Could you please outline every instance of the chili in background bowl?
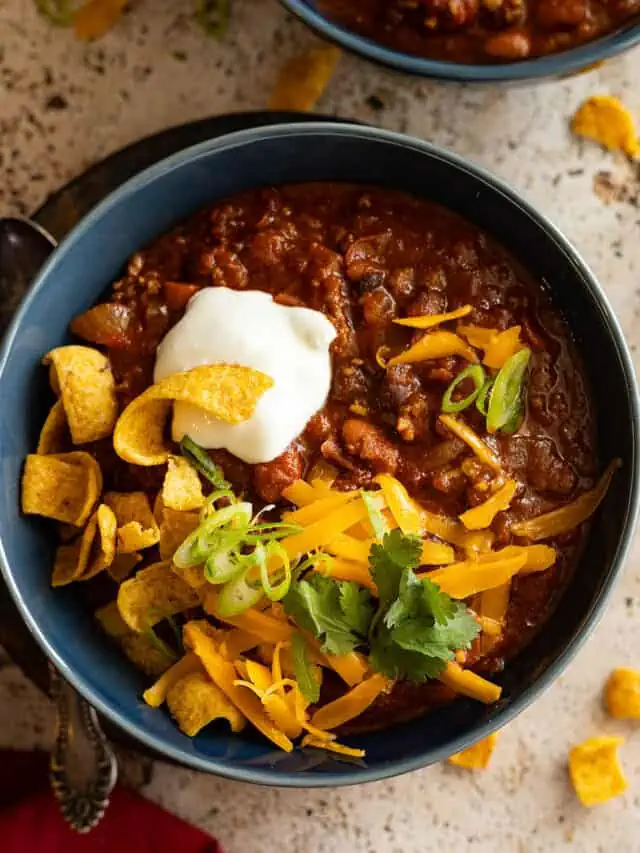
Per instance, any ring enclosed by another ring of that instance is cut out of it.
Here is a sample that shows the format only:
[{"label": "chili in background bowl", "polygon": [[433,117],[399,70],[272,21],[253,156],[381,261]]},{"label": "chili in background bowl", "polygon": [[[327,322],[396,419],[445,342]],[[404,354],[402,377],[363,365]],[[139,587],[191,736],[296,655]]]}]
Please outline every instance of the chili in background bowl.
[{"label": "chili in background bowl", "polygon": [[[157,753],[191,767],[242,781],[297,787],[340,785],[376,780],[423,767],[463,749],[513,718],[558,676],[599,619],[631,540],[638,507],[638,398],[632,365],[620,328],[597,281],[566,239],[503,182],[452,154],[424,142],[374,128],[312,123],[247,130],[187,149],[136,176],[102,202],[71,232],[37,278],[6,336],[0,362],[0,388],[4,406],[0,433],[5,501],[0,508],[0,560],[5,580],[30,630],[58,669],[103,715]],[[410,193],[448,207],[492,235],[537,279],[546,283],[555,306],[569,322],[585,364],[596,408],[599,459],[623,458],[623,465],[594,521],[579,565],[545,626],[496,679],[503,686],[503,699],[489,707],[461,698],[424,716],[379,732],[361,733],[349,741],[366,749],[366,761],[349,763],[313,750],[281,753],[256,736],[209,729],[192,740],[178,731],[168,715],[147,707],[140,697],[146,681],[103,636],[81,596],[73,587],[52,590],[49,585],[54,542],[47,522],[22,517],[19,508],[19,483],[23,459],[35,443],[48,405],[45,376],[39,364],[42,354],[67,340],[69,320],[95,303],[136,250],[198,210],[223,197],[257,186],[327,180],[376,185]]]},{"label": "chili in background bowl", "polygon": [[[364,14],[361,18],[354,9],[362,0],[280,0],[284,6],[322,37],[349,51],[384,67],[422,77],[450,81],[476,83],[524,83],[569,76],[586,71],[640,43],[640,17],[637,13],[613,28],[584,43],[577,42],[567,49],[555,50],[526,58],[497,59],[487,55],[484,62],[470,54],[468,47],[460,44],[460,50],[456,51],[455,40],[465,27],[447,29],[443,34],[452,40],[451,56],[447,58],[441,45],[438,52],[444,55],[427,56],[420,53],[428,37],[420,37],[406,28],[401,37],[391,35],[377,39],[378,22],[370,20],[366,14],[384,4],[384,0],[367,0],[363,5]],[[351,16],[360,18],[358,28],[351,25]],[[497,29],[496,35],[508,33],[508,29]],[[562,37],[568,32],[560,28],[558,35]],[[398,4],[405,7],[412,4],[408,3]],[[441,2],[440,7],[445,7],[447,3]]]}]

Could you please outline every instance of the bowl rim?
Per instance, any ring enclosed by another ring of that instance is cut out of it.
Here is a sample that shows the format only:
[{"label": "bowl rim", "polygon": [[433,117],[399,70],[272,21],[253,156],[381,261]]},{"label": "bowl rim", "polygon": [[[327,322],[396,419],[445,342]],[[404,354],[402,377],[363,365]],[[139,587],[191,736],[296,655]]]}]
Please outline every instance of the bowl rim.
[{"label": "bowl rim", "polygon": [[63,652],[53,645],[41,630],[20,592],[8,559],[0,530],[0,569],[12,597],[30,631],[47,656],[62,674],[90,704],[113,723],[157,753],[192,769],[213,773],[231,780],[284,787],[334,787],[381,780],[425,767],[464,749],[509,722],[543,693],[564,669],[592,632],[603,612],[631,545],[640,507],[639,479],[640,475],[639,433],[640,427],[640,400],[631,357],[617,319],[601,286],[576,249],[546,217],[537,211],[505,182],[482,167],[431,143],[394,132],[363,125],[308,122],[255,128],[240,131],[186,148],[135,175],[110,194],[77,224],[52,254],[30,287],[4,338],[0,352],[0,387],[10,354],[32,305],[54,276],[60,260],[106,212],[116,208],[122,201],[186,163],[208,158],[215,152],[228,151],[268,138],[319,135],[379,141],[412,150],[447,163],[481,181],[507,198],[538,224],[549,238],[561,248],[578,270],[585,286],[604,314],[624,375],[631,408],[635,414],[631,422],[633,458],[629,460],[630,496],[623,528],[606,577],[597,596],[582,620],[583,627],[531,685],[505,707],[499,708],[494,715],[440,747],[377,768],[355,767],[348,773],[327,772],[317,776],[306,776],[296,772],[280,773],[274,777],[268,768],[227,765],[217,759],[198,756],[168,744],[125,716],[115,705],[109,703],[66,664]]},{"label": "bowl rim", "polygon": [[400,51],[364,36],[325,16],[306,0],[278,0],[284,7],[318,34],[346,50],[381,66],[415,76],[452,82],[483,83],[533,82],[551,78],[570,76],[590,70],[590,65],[596,65],[630,49],[640,43],[640,19],[633,19],[615,30],[577,47],[547,55],[508,63],[469,64],[418,56]]}]

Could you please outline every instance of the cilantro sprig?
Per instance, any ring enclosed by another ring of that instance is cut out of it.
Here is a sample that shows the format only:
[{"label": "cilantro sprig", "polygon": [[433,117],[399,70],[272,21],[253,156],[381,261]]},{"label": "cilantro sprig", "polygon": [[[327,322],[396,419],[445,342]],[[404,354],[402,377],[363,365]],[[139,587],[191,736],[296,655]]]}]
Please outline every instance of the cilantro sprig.
[{"label": "cilantro sprig", "polygon": [[454,600],[428,579],[420,580],[415,573],[421,561],[422,543],[420,537],[403,534],[396,529],[384,535],[381,542],[372,544],[369,558],[371,575],[376,584],[379,596],[377,610],[370,592],[353,582],[337,581],[319,574],[312,574],[295,583],[284,600],[285,608],[299,626],[320,640],[324,651],[329,654],[345,654],[357,648],[367,650],[372,668],[392,678],[404,678],[417,683],[438,677],[459,649],[468,649],[479,631],[479,626],[464,604]]}]

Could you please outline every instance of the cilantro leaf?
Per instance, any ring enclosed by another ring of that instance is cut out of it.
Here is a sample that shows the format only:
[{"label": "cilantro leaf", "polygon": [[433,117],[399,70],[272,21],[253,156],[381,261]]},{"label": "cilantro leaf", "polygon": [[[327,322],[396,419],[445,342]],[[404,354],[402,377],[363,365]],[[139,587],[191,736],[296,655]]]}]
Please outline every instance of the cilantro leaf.
[{"label": "cilantro leaf", "polygon": [[295,583],[283,600],[285,610],[299,626],[322,640],[323,650],[329,654],[339,655],[348,653],[358,646],[363,645],[373,609],[370,594],[353,582],[337,581],[319,574],[312,574],[311,576]]},{"label": "cilantro leaf", "polygon": [[298,686],[302,694],[307,701],[311,703],[317,703],[320,695],[320,685],[316,675],[316,669],[309,661],[307,644],[303,636],[298,633],[293,633],[291,643],[291,652],[295,675]]},{"label": "cilantro leaf", "polygon": [[418,536],[404,535],[399,529],[395,529],[389,533],[385,534],[381,544],[376,543],[372,545],[369,558],[371,575],[378,589],[381,610],[386,610],[398,596],[403,571],[407,568],[412,569],[416,568],[420,563],[422,548],[422,541]]},{"label": "cilantro leaf", "polygon": [[404,678],[415,683],[421,683],[438,677],[445,668],[446,662],[435,657],[431,657],[415,652],[406,650],[399,646],[393,639],[390,631],[382,624],[372,643],[369,661],[372,668],[391,678]]},{"label": "cilantro leaf", "polygon": [[351,625],[353,631],[365,638],[373,615],[373,604],[371,595],[368,590],[356,583],[343,581],[339,583],[340,606],[347,622]]},{"label": "cilantro leaf", "polygon": [[380,592],[380,606],[369,632],[371,666],[391,677],[405,678],[418,683],[439,676],[458,649],[468,648],[479,631],[479,625],[463,604],[455,601],[431,581],[419,579],[413,570],[420,564],[422,544],[418,537],[404,536],[398,529],[385,536],[381,545],[372,545],[370,558],[371,572]]},{"label": "cilantro leaf", "polygon": [[434,583],[427,578],[420,582],[423,589],[423,598],[424,604],[430,611],[436,623],[440,624],[444,624],[455,615],[459,606],[450,596],[445,593]]}]

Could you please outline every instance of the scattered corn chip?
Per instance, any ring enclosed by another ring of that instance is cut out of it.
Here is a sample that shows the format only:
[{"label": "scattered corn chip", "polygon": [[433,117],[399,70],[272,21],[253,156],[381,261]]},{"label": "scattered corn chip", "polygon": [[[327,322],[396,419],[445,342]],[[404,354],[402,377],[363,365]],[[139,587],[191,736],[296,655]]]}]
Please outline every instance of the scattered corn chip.
[{"label": "scattered corn chip", "polygon": [[116,520],[113,512],[106,504],[101,504],[96,512],[89,521],[82,537],[83,546],[80,553],[79,562],[83,564],[79,576],[75,579],[87,580],[95,576],[111,565],[115,557],[116,549]]},{"label": "scattered corn chip", "polygon": [[68,431],[66,417],[62,401],[58,399],[52,407],[46,419],[41,431],[36,453],[40,455],[59,454],[66,450],[71,443]]},{"label": "scattered corn chip", "polygon": [[37,514],[80,527],[84,525],[93,509],[102,489],[102,477],[100,469],[95,459],[87,453],[79,451],[68,453],[43,456],[35,454],[27,455],[22,481],[22,511],[26,514]]},{"label": "scattered corn chip", "polygon": [[133,664],[148,675],[158,677],[172,665],[174,661],[160,645],[148,634],[139,634],[132,631],[122,618],[116,602],[114,601],[96,611],[95,616],[106,634],[114,639]]},{"label": "scattered corn chip", "polygon": [[216,719],[227,719],[233,732],[241,731],[246,724],[245,718],[203,671],[196,671],[185,675],[169,688],[166,699],[169,710],[183,732],[190,737],[194,737],[201,729]]},{"label": "scattered corn chip", "polygon": [[117,419],[117,405],[114,379],[108,359],[100,352],[89,347],[72,345],[60,347],[53,350],[44,357],[43,364],[50,365],[50,373],[54,390],[58,389],[64,409],[72,440],[75,445],[99,440],[111,434]]},{"label": "scattered corn chip", "polygon": [[608,95],[596,95],[589,98],[582,104],[573,117],[571,125],[573,132],[577,135],[588,138],[613,151],[621,151],[631,158],[640,152],[640,146],[634,125],[633,117],[619,99]]},{"label": "scattered corn chip", "polygon": [[591,738],[572,748],[569,754],[569,770],[572,783],[576,793],[582,804],[589,807],[600,804],[623,793],[628,786],[618,759],[617,747],[623,743],[623,738],[610,736],[600,736]]},{"label": "scattered corn chip", "polygon": [[129,577],[136,566],[141,562],[143,558],[141,554],[134,552],[135,553],[117,554],[110,566],[107,567],[107,571],[111,578],[117,583],[121,583]]},{"label": "scattered corn chip", "polygon": [[199,476],[195,469],[184,457],[170,456],[169,458],[161,495],[163,507],[177,511],[187,511],[199,509],[204,503],[204,497]]},{"label": "scattered corn chip", "polygon": [[129,0],[89,0],[74,15],[73,24],[76,37],[81,40],[87,41],[100,38],[115,24],[122,14]]},{"label": "scattered corn chip", "polygon": [[171,375],[149,388],[131,402],[117,421],[114,434],[114,447],[119,456],[127,462],[143,466],[161,465],[168,461],[170,453],[164,440],[165,425],[173,400],[191,404],[203,410],[212,417],[232,424],[239,423],[250,418],[259,399],[273,384],[273,379],[258,371],[237,365],[216,364],[197,367],[185,372]]},{"label": "scattered corn chip", "polygon": [[472,746],[457,754],[450,756],[448,760],[453,765],[464,768],[474,770],[485,769],[489,763],[497,742],[497,732],[492,734],[476,743]]},{"label": "scattered corn chip", "polygon": [[122,493],[118,492],[107,492],[104,496],[104,503],[112,509],[117,519],[117,542],[119,554],[127,554],[134,553],[157,544],[160,539],[160,532],[153,515],[147,495],[143,492]]},{"label": "scattered corn chip", "polygon": [[144,701],[151,707],[157,708],[161,706],[166,699],[168,691],[180,680],[186,676],[194,672],[204,672],[203,667],[198,657],[190,651],[172,666],[150,687],[144,691],[143,696]]},{"label": "scattered corn chip", "polygon": [[140,570],[135,577],[124,582],[119,588],[117,600],[119,609],[123,619],[133,631],[144,632],[160,621],[197,605],[199,600],[195,591],[173,572],[168,562],[159,562]]},{"label": "scattered corn chip", "polygon": [[161,559],[166,560],[172,559],[174,554],[187,537],[199,524],[198,512],[182,512],[165,508],[162,515],[159,532],[159,547]]},{"label": "scattered corn chip", "polygon": [[640,719],[640,672],[629,668],[618,668],[611,673],[605,689],[605,702],[608,713],[616,719]]},{"label": "scattered corn chip", "polygon": [[292,58],[281,69],[273,92],[269,101],[269,109],[276,110],[311,111],[325,90],[332,76],[341,53],[338,48],[328,45],[322,45]]}]

